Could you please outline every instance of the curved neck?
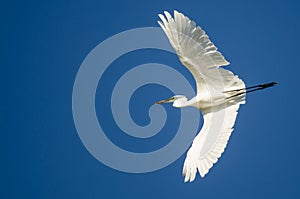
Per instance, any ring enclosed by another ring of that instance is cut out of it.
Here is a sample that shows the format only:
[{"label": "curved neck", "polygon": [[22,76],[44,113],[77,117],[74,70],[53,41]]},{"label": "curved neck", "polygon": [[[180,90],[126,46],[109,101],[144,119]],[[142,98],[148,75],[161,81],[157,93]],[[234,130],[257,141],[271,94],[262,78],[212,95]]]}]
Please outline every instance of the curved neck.
[{"label": "curved neck", "polygon": [[186,97],[182,97],[178,99],[176,99],[173,103],[173,107],[179,108],[184,107],[190,106],[190,104],[187,98]]},{"label": "curved neck", "polygon": [[192,106],[198,108],[198,105],[199,97],[195,96],[195,97],[189,100],[184,96],[184,97],[178,99],[174,101],[173,106],[177,108],[187,107],[188,106]]}]

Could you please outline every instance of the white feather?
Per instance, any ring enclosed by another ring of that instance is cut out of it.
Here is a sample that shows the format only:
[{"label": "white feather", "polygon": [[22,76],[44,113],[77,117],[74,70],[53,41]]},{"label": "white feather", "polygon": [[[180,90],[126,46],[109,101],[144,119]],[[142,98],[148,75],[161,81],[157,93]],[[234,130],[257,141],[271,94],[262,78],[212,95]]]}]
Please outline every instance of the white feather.
[{"label": "white feather", "polygon": [[[166,34],[172,46],[175,50],[182,64],[186,66],[192,74],[196,82],[197,90],[197,95],[194,100],[189,100],[197,102],[192,105],[200,109],[203,114],[204,119],[204,123],[200,132],[195,138],[190,149],[188,150],[183,169],[184,181],[194,181],[198,169],[201,177],[204,177],[218,160],[226,147],[236,119],[239,105],[245,103],[245,95],[226,100],[232,94],[224,92],[225,91],[245,88],[245,83],[230,71],[226,70],[221,67],[230,64],[218,50],[217,52],[217,47],[212,43],[206,33],[192,21],[181,13],[174,11],[174,20],[169,13],[165,11],[165,16],[159,15],[161,22],[159,24]],[[202,105],[201,100],[207,102]]]}]

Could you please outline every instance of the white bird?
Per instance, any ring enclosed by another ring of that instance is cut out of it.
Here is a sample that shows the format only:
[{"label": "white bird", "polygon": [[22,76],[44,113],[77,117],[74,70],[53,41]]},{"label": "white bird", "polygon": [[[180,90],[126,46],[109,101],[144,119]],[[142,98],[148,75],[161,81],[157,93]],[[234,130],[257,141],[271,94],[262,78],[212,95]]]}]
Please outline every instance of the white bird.
[{"label": "white bird", "polygon": [[161,21],[157,21],[167,36],[172,46],[175,50],[180,60],[192,74],[196,82],[197,91],[197,95],[193,98],[189,100],[183,95],[176,95],[166,100],[161,100],[155,104],[160,104],[168,102],[173,102],[173,106],[179,108],[190,106],[198,108],[203,113],[204,122],[201,130],[193,141],[192,145],[187,153],[183,168],[184,182],[195,180],[197,169],[201,177],[204,177],[212,167],[218,160],[226,147],[235,122],[240,104],[245,104],[246,93],[266,88],[275,85],[276,82],[254,86],[246,88],[244,82],[230,71],[219,67],[230,64],[218,50],[203,30],[187,17],[180,13],[174,10],[174,19],[169,13],[165,11],[165,15],[159,14]]}]

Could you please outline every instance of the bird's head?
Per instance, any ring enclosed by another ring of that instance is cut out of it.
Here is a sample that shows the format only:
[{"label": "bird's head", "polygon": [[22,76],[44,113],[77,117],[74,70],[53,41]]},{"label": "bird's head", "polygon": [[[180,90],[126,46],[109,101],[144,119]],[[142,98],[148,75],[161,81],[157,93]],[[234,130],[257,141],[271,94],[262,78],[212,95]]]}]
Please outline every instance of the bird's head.
[{"label": "bird's head", "polygon": [[176,102],[181,102],[188,100],[187,99],[185,96],[181,95],[176,95],[174,96],[169,98],[165,100],[161,100],[155,103],[156,104],[161,104],[166,103],[175,102],[173,105],[174,106],[178,107],[174,104],[176,103],[177,104]]}]

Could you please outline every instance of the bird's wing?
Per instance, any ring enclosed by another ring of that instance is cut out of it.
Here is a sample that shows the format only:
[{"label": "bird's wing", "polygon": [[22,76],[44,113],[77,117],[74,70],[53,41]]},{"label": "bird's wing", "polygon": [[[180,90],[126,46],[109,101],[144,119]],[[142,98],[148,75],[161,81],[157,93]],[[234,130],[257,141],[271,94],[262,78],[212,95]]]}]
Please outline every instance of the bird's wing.
[{"label": "bird's wing", "polygon": [[210,96],[207,100],[211,100],[210,111],[202,110],[204,119],[204,123],[200,132],[195,138],[191,147],[188,152],[184,165],[183,172],[185,176],[185,181],[194,181],[198,169],[201,176],[204,177],[223,152],[226,146],[232,131],[240,104],[245,103],[245,95],[241,95],[240,98],[235,98],[220,105],[213,104],[217,98],[214,94],[220,95],[221,100],[233,94],[221,92],[245,88],[245,83],[230,71],[226,70],[221,67],[229,64],[221,53],[217,51],[216,46],[211,42],[206,34],[203,30],[187,17],[174,10],[174,19],[168,12],[164,12],[165,16],[160,14],[161,21],[158,22],[166,34],[171,44],[177,53],[180,60],[189,70],[192,74],[196,82],[198,95],[204,98]]},{"label": "bird's wing", "polygon": [[231,72],[218,66],[224,66],[230,64],[218,50],[217,52],[217,48],[210,40],[206,33],[190,19],[181,13],[174,11],[174,19],[169,13],[165,11],[165,15],[159,14],[161,21],[157,21],[166,34],[172,46],[175,50],[180,60],[188,69],[192,74],[196,82],[197,88],[197,94],[201,93],[202,97],[206,93],[210,93],[212,89],[219,90],[236,89],[240,89],[244,87],[244,83],[239,81],[239,78]]},{"label": "bird's wing", "polygon": [[204,115],[204,123],[202,128],[199,134],[195,138],[192,145],[187,154],[184,164],[183,170],[183,174],[185,177],[184,182],[190,181],[191,182],[196,178],[197,169],[201,177],[203,177],[207,174],[209,170],[218,159],[224,151],[228,142],[230,136],[237,116],[237,112],[239,107],[239,103],[236,104],[228,106],[223,108],[216,111],[213,111]]}]

